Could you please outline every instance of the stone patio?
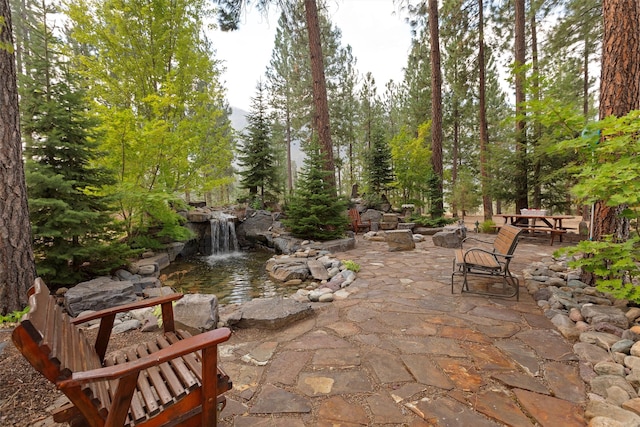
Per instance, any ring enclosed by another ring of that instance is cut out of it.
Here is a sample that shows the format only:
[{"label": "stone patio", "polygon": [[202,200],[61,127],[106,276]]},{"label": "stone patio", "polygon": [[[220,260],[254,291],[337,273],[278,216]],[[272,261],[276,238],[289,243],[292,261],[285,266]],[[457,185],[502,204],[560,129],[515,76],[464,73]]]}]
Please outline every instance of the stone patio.
[{"label": "stone patio", "polygon": [[[330,303],[313,303],[316,315],[276,330],[238,329],[220,350],[221,364],[233,380],[234,388],[227,395],[227,406],[221,415],[220,426],[231,426],[496,426],[500,425],[566,427],[586,425],[584,410],[586,391],[572,347],[556,330],[524,289],[519,301],[495,299],[470,294],[450,293],[450,277],[454,250],[434,246],[430,237],[418,243],[413,251],[389,252],[385,242],[365,241],[359,235],[356,248],[336,255],[343,260],[353,260],[362,266],[357,278],[349,287],[350,297]],[[517,248],[511,270],[519,275],[530,263],[549,256],[558,246],[551,247],[544,242],[524,239]]]}]

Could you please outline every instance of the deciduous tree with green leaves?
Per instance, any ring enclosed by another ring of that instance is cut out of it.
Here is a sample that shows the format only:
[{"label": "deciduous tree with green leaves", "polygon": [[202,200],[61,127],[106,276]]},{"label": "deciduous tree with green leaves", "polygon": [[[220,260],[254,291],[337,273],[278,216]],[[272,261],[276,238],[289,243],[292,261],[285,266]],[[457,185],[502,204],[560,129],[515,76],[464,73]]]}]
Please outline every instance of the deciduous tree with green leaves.
[{"label": "deciduous tree with green leaves", "polygon": [[640,277],[640,179],[640,164],[637,160],[637,154],[640,150],[640,111],[635,110],[620,118],[610,116],[598,122],[588,126],[586,134],[593,137],[582,137],[560,144],[557,150],[578,150],[583,161],[573,169],[579,182],[574,188],[575,194],[587,203],[599,202],[611,210],[615,210],[622,206],[626,207],[619,210],[621,217],[616,220],[631,222],[634,226],[627,239],[623,240],[612,234],[602,236],[597,240],[586,240],[567,250],[570,255],[581,255],[573,264],[594,275],[597,288],[618,298],[630,300],[640,304],[640,288],[637,284]]},{"label": "deciduous tree with green leaves", "polygon": [[425,143],[426,137],[430,129],[430,123],[426,123],[419,127],[417,136],[413,138],[412,134],[404,129],[393,138],[390,143],[396,181],[394,185],[396,189],[400,191],[402,203],[413,203],[420,207],[425,206],[425,198],[428,190],[427,185],[433,175],[431,167],[431,152],[429,148]]},{"label": "deciduous tree with green leaves", "polygon": [[71,0],[67,5],[72,41],[77,48],[74,59],[80,72],[90,83],[89,96],[96,101],[93,109],[101,117],[104,136],[103,150],[108,153],[104,165],[116,171],[117,181],[110,191],[117,199],[122,219],[131,240],[157,230],[160,238],[185,239],[187,234],[173,208],[192,195],[201,195],[228,182],[233,146],[223,88],[219,82],[219,68],[210,45],[203,35],[204,22],[210,9],[206,0],[156,0],[143,4],[129,0]]}]

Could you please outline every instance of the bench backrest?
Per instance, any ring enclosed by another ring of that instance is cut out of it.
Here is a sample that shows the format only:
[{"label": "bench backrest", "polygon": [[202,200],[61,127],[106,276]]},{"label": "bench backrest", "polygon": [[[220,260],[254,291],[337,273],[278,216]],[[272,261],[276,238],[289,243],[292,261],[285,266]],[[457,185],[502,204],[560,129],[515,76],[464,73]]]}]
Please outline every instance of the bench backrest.
[{"label": "bench backrest", "polygon": [[[102,364],[94,348],[81,330],[70,322],[70,318],[57,303],[55,296],[51,295],[49,290],[41,279],[36,279],[34,286],[30,290],[29,303],[30,309],[13,332],[12,338],[16,346],[35,369],[42,373],[48,380],[54,383],[71,377],[73,372],[85,371],[102,367]],[[95,408],[97,413],[104,417],[110,405],[109,394],[105,383],[98,382],[89,384],[84,392]]]},{"label": "bench backrest", "polygon": [[501,227],[499,232],[493,244],[495,252],[505,256],[509,256],[513,254],[516,248],[518,241],[519,235],[523,230],[519,227],[514,226],[512,225],[506,224]]}]

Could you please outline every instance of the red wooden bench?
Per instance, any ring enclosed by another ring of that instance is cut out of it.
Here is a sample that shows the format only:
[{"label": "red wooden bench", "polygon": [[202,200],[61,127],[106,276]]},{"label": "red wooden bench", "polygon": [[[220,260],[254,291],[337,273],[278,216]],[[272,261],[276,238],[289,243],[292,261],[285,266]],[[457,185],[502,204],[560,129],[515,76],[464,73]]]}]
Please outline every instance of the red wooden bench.
[{"label": "red wooden bench", "polygon": [[351,224],[351,227],[355,234],[357,234],[359,230],[365,232],[371,230],[371,221],[369,220],[364,223],[361,219],[360,212],[355,208],[351,208],[348,212],[349,219]]},{"label": "red wooden bench", "polygon": [[[73,319],[64,312],[41,279],[37,279],[29,292],[30,310],[13,332],[12,339],[16,346],[31,364],[68,397],[70,403],[53,412],[54,421],[95,427],[148,426],[217,426],[217,411],[226,403],[223,393],[233,387],[228,377],[217,365],[217,345],[227,340],[232,332],[226,327],[193,336],[187,332],[175,329],[172,302],[181,298],[182,294],[173,294],[107,309]],[[156,336],[154,340],[105,355],[116,314],[138,308],[157,306],[161,306],[164,333]],[[95,344],[91,343],[78,325],[94,319],[101,320]]]}]

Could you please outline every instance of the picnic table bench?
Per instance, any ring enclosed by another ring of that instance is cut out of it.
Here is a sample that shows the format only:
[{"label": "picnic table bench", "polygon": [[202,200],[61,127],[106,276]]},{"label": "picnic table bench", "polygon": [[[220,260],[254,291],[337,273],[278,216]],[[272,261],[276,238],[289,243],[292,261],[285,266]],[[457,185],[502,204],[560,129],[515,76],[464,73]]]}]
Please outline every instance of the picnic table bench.
[{"label": "picnic table bench", "polygon": [[[227,340],[232,332],[227,327],[192,336],[189,332],[175,329],[172,302],[182,298],[180,293],[145,300],[99,311],[73,319],[67,315],[41,279],[37,279],[29,292],[30,309],[12,333],[13,342],[30,363],[70,399],[70,403],[54,411],[54,421],[94,427],[149,426],[217,426],[217,412],[227,402],[222,394],[233,386],[229,378],[217,365],[217,345]],[[161,306],[164,333],[158,335],[151,341],[105,355],[116,314],[138,308],[157,306]],[[78,325],[94,319],[101,319],[95,343],[91,343]]]},{"label": "picnic table bench", "polygon": [[[571,228],[567,227],[564,227],[562,223],[564,219],[572,219],[572,216],[564,215],[551,215],[529,214],[497,214],[496,216],[504,218],[504,222],[519,227],[523,230],[533,235],[542,233],[550,235],[550,245],[553,245],[556,236],[561,243],[562,241],[562,237]],[[539,221],[544,224],[537,223]]]}]

